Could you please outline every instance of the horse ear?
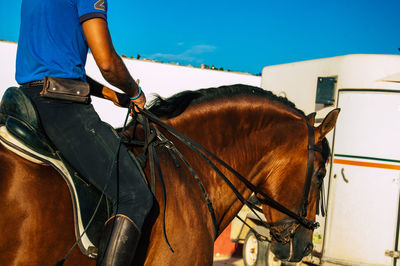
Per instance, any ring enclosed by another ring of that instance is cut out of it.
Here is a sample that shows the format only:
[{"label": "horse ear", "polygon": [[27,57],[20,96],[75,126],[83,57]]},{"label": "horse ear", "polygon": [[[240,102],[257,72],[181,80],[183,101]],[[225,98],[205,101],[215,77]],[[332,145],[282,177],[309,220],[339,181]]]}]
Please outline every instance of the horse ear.
[{"label": "horse ear", "polygon": [[306,116],[306,118],[309,123],[309,124],[313,126],[315,123],[316,112],[313,112]]},{"label": "horse ear", "polygon": [[322,123],[316,128],[317,132],[319,132],[319,139],[321,140],[333,129],[336,124],[337,120],[340,110],[340,108],[337,108],[328,113],[328,114],[324,119]]}]

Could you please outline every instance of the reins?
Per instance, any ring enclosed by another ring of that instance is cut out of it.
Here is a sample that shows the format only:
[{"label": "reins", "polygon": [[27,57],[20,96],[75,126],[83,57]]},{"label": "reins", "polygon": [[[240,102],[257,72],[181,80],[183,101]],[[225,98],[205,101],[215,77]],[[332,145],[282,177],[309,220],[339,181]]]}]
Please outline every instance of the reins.
[{"label": "reins", "polygon": [[[145,133],[145,142],[123,139],[123,134],[127,124],[127,119],[132,109],[132,104],[130,104],[121,134],[117,151],[108,176],[108,180],[110,179],[112,170],[116,162],[121,143],[144,146],[143,151],[137,158],[143,168],[146,161],[146,154],[148,151],[151,176],[151,188],[155,195],[155,169],[156,167],[161,184],[164,204],[163,213],[163,232],[165,241],[172,252],[173,250],[166,235],[165,222],[167,194],[159,160],[155,148],[157,146],[163,146],[167,149],[174,161],[176,166],[180,167],[177,156],[181,159],[192,174],[199,185],[205,199],[214,225],[216,238],[219,231],[219,226],[212,203],[200,179],[189,163],[170,140],[169,140],[156,128],[150,125],[149,120],[163,128],[199,155],[225,182],[240,201],[245,205],[262,221],[261,217],[255,211],[263,212],[260,208],[244,198],[234,185],[210,159],[214,160],[235,176],[250,190],[255,193],[259,202],[265,204],[291,217],[275,223],[269,223],[263,222],[266,227],[270,228],[277,225],[292,223],[293,221],[298,223],[297,227],[301,225],[308,229],[314,229],[318,227],[318,223],[305,218],[307,214],[308,198],[314,169],[313,165],[314,161],[314,151],[321,152],[321,149],[315,146],[314,141],[314,128],[307,123],[308,129],[308,158],[306,179],[302,201],[302,208],[299,215],[279,203],[263,192],[225,162],[203,146],[162,121],[146,109],[140,109],[136,121],[143,125]],[[254,232],[257,238],[262,241],[271,241],[266,237],[261,235],[252,228],[243,220],[243,219],[237,217]],[[102,193],[99,203],[94,212],[93,216],[81,236],[86,232],[98,210],[99,204],[104,196],[104,192],[107,187],[107,184]],[[80,237],[67,253],[65,257],[55,265],[62,265],[75,247]],[[277,230],[273,231],[270,232],[278,239]],[[260,195],[264,198],[260,198],[256,195]]]},{"label": "reins", "polygon": [[[308,124],[308,149],[309,157],[307,167],[307,174],[302,203],[302,209],[300,214],[293,212],[263,192],[225,162],[207,149],[193,140],[162,121],[157,117],[147,110],[140,110],[140,114],[159,126],[163,128],[173,135],[190,148],[201,156],[210,166],[226,183],[241,202],[252,210],[255,215],[259,217],[257,213],[254,210],[260,209],[245,199],[227,177],[222,172],[207,156],[213,159],[238,178],[246,187],[257,195],[262,195],[262,199],[258,198],[260,202],[266,204],[290,217],[306,228],[312,230],[318,227],[318,223],[304,218],[306,217],[304,209],[306,209],[308,205],[308,197],[311,181],[313,175],[314,151],[320,152],[319,148],[314,145],[314,132],[313,127]],[[209,208],[214,224],[217,233],[219,229],[219,224],[216,223],[215,214],[211,204],[208,204]],[[171,141],[170,144],[174,145]]]}]

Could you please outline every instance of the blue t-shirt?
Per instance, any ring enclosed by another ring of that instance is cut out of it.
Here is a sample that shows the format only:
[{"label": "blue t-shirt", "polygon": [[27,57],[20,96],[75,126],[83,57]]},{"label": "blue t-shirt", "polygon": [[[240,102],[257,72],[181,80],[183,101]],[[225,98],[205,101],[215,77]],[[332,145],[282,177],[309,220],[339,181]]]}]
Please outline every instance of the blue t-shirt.
[{"label": "blue t-shirt", "polygon": [[97,17],[106,19],[107,13],[107,0],[22,0],[21,13],[21,22],[16,64],[16,81],[20,84],[38,80],[42,80],[44,76],[79,79],[85,80],[85,67],[88,50],[88,46],[81,25],[81,23],[89,19]]}]

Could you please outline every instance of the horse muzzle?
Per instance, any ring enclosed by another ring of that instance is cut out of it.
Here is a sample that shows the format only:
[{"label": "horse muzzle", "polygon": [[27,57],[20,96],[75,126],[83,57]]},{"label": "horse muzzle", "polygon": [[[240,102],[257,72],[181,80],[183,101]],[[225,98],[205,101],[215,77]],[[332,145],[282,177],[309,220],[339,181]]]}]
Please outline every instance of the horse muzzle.
[{"label": "horse muzzle", "polygon": [[[271,244],[271,250],[277,258],[283,261],[294,262],[298,262],[311,253],[313,249],[312,238],[312,231],[301,226],[295,228],[294,231],[288,230],[288,234],[283,235],[279,238],[275,238],[274,234],[277,234],[272,232],[273,238]],[[292,229],[294,228],[292,225]]]}]

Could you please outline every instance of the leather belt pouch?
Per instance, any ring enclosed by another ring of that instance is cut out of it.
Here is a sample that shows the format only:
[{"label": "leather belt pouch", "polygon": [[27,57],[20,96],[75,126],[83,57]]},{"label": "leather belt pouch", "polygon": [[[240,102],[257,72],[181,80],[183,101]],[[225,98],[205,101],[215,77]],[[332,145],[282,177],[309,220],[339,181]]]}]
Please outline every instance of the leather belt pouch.
[{"label": "leather belt pouch", "polygon": [[69,79],[63,78],[57,78],[45,76],[44,79],[43,89],[39,94],[44,97],[63,100],[67,100],[75,102],[83,103],[87,103],[91,100],[89,96],[90,92],[89,84],[80,80]]}]

